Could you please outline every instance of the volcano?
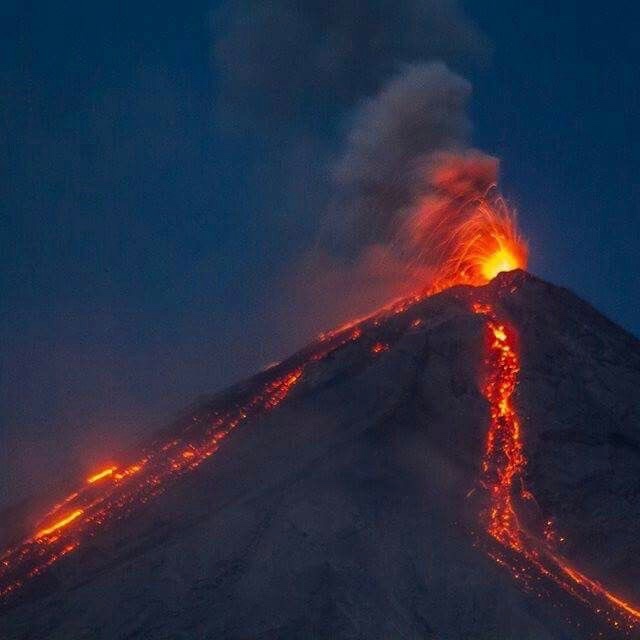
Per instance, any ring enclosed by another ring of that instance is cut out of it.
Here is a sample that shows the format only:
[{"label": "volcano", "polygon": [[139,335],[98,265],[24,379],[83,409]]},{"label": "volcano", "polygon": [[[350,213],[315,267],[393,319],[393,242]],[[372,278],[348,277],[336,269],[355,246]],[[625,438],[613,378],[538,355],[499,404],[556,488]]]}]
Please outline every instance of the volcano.
[{"label": "volcano", "polygon": [[522,271],[503,272],[485,286],[454,286],[432,296],[404,299],[370,317],[323,335],[294,356],[197,405],[130,455],[73,483],[47,514],[2,522],[6,549],[0,557],[0,636],[7,639],[146,638],[427,638],[435,640],[558,640],[640,638],[640,542],[636,531],[640,516],[640,342],[567,290],[550,285]]}]

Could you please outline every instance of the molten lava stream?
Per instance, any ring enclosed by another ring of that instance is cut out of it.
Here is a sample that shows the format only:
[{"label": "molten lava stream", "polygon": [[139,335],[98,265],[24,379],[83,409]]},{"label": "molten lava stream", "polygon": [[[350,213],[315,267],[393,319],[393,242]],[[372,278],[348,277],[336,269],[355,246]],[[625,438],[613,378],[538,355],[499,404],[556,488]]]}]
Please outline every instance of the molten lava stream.
[{"label": "molten lava stream", "polygon": [[263,383],[259,389],[221,413],[214,413],[204,429],[190,424],[178,436],[155,442],[144,455],[129,465],[121,467],[112,465],[89,476],[83,485],[50,510],[43,520],[29,537],[0,555],[0,598],[4,598],[15,592],[29,580],[44,572],[50,566],[79,547],[83,540],[94,535],[104,524],[122,519],[136,506],[146,502],[163,491],[171,480],[195,469],[218,450],[222,441],[235,429],[250,417],[272,410],[281,404],[301,379],[307,366],[322,359],[343,346],[360,338],[362,332],[359,327],[351,327],[319,343],[303,357],[279,374]]},{"label": "molten lava stream", "polygon": [[529,587],[540,578],[547,579],[584,604],[595,614],[603,617],[614,627],[624,632],[635,630],[640,624],[640,609],[607,590],[604,586],[579,571],[553,549],[545,539],[534,535],[521,526],[514,497],[519,493],[521,500],[534,500],[532,493],[524,488],[523,477],[526,462],[522,437],[521,423],[513,402],[513,394],[517,385],[520,362],[518,347],[514,329],[500,320],[491,305],[474,303],[473,312],[486,317],[487,351],[485,378],[482,391],[490,406],[490,420],[481,467],[483,484],[489,493],[489,506],[483,520],[487,533],[512,554],[489,553],[497,562],[509,568],[514,576]]}]

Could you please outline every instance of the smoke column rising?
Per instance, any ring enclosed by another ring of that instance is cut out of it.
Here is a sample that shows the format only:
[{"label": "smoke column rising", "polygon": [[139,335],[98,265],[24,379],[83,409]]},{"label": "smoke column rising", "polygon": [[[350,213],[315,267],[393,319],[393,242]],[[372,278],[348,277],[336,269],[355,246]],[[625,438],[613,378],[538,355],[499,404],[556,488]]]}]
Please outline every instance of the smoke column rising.
[{"label": "smoke column rising", "polygon": [[377,242],[387,243],[396,233],[399,216],[411,206],[425,188],[423,167],[436,151],[461,149],[466,147],[471,128],[466,112],[471,90],[469,83],[439,62],[408,65],[386,83],[377,95],[364,101],[352,118],[345,146],[333,167],[335,197],[329,208],[329,223],[338,241],[352,251],[362,250],[364,246]]},{"label": "smoke column rising", "polygon": [[306,341],[313,334],[353,315],[365,312],[414,288],[434,271],[428,260],[407,269],[407,247],[397,251],[397,227],[430,189],[424,174],[434,155],[442,151],[461,152],[468,148],[472,126],[466,113],[472,85],[451,68],[468,68],[486,62],[490,50],[485,38],[454,0],[440,0],[361,3],[351,0],[327,7],[326,3],[283,0],[267,3],[249,1],[226,3],[211,17],[215,36],[213,58],[218,77],[217,122],[222,131],[239,139],[259,139],[263,147],[259,162],[247,171],[248,188],[259,195],[257,200],[265,218],[272,218],[282,238],[293,239],[293,247],[262,303],[267,321],[277,333],[284,317],[297,319],[289,324],[284,352]]},{"label": "smoke column rising", "polygon": [[[395,297],[457,283],[481,284],[500,270],[526,265],[526,247],[517,234],[514,215],[497,192],[499,160],[468,147],[471,127],[467,114],[471,85],[441,62],[405,65],[376,95],[364,101],[351,118],[345,144],[332,166],[331,197],[317,247],[304,257],[304,276],[292,288],[309,292],[303,308],[308,309],[318,300],[316,311],[328,325],[371,310]],[[489,255],[495,255],[492,274],[483,272]]]}]

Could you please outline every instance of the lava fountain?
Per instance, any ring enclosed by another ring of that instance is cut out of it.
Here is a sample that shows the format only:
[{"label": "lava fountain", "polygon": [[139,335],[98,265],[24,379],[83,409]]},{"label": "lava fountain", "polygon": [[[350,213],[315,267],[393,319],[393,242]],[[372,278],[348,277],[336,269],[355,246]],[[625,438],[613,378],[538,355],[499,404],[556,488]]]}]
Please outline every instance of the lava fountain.
[{"label": "lava fountain", "polygon": [[428,187],[425,195],[417,201],[401,227],[399,240],[411,270],[428,271],[430,275],[426,293],[431,294],[456,285],[482,286],[493,279],[498,273],[526,268],[528,263],[528,246],[518,231],[516,214],[497,190],[498,160],[473,151],[463,154],[440,154],[433,159],[426,171],[425,181]]}]

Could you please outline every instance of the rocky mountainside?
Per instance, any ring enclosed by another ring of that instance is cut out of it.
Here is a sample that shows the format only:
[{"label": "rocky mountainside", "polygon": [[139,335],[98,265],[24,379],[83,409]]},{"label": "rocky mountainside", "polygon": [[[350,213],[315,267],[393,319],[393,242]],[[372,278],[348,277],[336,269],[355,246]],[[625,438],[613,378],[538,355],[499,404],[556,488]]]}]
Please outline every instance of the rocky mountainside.
[{"label": "rocky mountainside", "polygon": [[[472,310],[473,301],[490,302],[500,317],[516,330],[521,369],[513,400],[519,414],[526,465],[517,482],[532,496],[518,505],[522,527],[535,531],[564,558],[621,602],[640,604],[640,538],[640,343],[571,293],[521,272],[510,272],[482,288],[457,287],[402,307],[327,337],[279,365],[201,404],[161,435],[183,443],[193,424],[202,424],[231,407],[243,416],[196,468],[165,481],[162,492],[145,494],[136,506],[98,528],[84,529],[72,551],[9,594],[0,606],[0,637],[10,639],[152,639],[407,638],[442,640],[544,640],[640,637],[640,630],[621,614],[603,615],[589,598],[572,586],[570,571],[560,581],[536,574],[537,567],[487,535],[485,521],[490,489],[481,478],[491,411],[481,385],[486,359],[486,318]],[[259,405],[244,400],[273,381],[287,379],[287,390]]]}]

